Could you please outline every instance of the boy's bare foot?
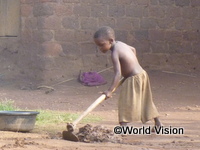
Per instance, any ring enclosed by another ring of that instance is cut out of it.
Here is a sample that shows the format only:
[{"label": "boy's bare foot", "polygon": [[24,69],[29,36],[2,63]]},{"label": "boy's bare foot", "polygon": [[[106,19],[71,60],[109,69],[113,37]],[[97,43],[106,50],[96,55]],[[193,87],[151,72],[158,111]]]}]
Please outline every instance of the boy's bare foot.
[{"label": "boy's bare foot", "polygon": [[[125,126],[124,127],[127,126],[128,126],[128,122],[119,122],[120,126],[123,126],[121,127]],[[128,135],[121,135],[122,137],[126,137]]]},{"label": "boy's bare foot", "polygon": [[126,122],[119,122],[120,126],[127,126],[129,124]]},{"label": "boy's bare foot", "polygon": [[164,125],[160,122],[160,121],[158,117],[156,117],[155,119],[154,117],[155,124],[151,131],[151,132],[155,132],[155,128],[158,128]]},{"label": "boy's bare foot", "polygon": [[[157,128],[158,131],[159,129],[159,128],[163,126],[162,124],[158,126],[156,125],[154,125],[151,130],[151,131],[153,134]],[[155,129],[155,128],[156,128],[156,129]]]}]

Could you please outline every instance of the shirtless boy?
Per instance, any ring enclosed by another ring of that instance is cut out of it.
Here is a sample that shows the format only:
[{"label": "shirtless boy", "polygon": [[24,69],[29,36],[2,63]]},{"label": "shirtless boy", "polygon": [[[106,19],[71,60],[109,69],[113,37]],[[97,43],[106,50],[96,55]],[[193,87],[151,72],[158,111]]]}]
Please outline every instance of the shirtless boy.
[{"label": "shirtless boy", "polygon": [[122,76],[124,78],[124,82],[122,83],[121,90],[119,98],[118,105],[119,124],[123,126],[130,122],[141,120],[143,124],[144,123],[152,119],[155,121],[155,126],[161,126],[161,123],[158,117],[159,115],[157,110],[153,102],[152,97],[149,79],[147,74],[145,70],[141,67],[136,56],[136,49],[122,42],[115,40],[115,34],[113,29],[107,26],[104,26],[97,30],[94,35],[94,42],[99,48],[101,52],[106,53],[107,51],[111,51],[111,56],[113,64],[114,72],[115,73],[112,84],[108,90],[104,92],[107,98],[112,97],[112,92],[118,85]]}]

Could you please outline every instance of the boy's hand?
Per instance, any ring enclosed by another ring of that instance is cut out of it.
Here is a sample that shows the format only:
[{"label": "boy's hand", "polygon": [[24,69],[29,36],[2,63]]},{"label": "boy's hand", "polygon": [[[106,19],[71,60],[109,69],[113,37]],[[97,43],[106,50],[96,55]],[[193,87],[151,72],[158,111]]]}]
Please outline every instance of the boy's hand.
[{"label": "boy's hand", "polygon": [[113,97],[112,96],[112,92],[110,91],[105,91],[102,93],[106,95],[106,99]]}]

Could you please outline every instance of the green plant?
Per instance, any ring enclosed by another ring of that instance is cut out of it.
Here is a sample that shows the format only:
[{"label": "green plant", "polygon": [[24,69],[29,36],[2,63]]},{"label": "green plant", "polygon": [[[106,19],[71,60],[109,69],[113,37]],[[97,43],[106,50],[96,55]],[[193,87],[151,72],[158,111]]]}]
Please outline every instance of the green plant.
[{"label": "green plant", "polygon": [[[72,113],[59,111],[45,110],[35,110],[41,113],[37,115],[36,122],[35,132],[46,132],[56,134],[56,132],[66,130],[66,125],[68,122],[72,122],[79,117],[80,114],[76,113]],[[89,115],[88,116],[84,118],[81,122],[82,123],[86,123],[84,124],[98,122],[102,120],[99,116],[95,116]]]},{"label": "green plant", "polygon": [[[43,125],[46,124],[54,124],[61,123],[72,122],[79,117],[79,114],[77,113],[68,113],[59,111],[43,110],[36,110],[41,113],[37,116],[36,120],[38,125],[43,124]],[[84,123],[86,123],[97,122],[101,120],[101,118],[97,116],[92,116],[90,115],[86,117],[81,121]]]},{"label": "green plant", "polygon": [[14,101],[6,98],[4,99],[0,99],[0,111],[12,111],[17,109],[15,105],[14,106]]}]

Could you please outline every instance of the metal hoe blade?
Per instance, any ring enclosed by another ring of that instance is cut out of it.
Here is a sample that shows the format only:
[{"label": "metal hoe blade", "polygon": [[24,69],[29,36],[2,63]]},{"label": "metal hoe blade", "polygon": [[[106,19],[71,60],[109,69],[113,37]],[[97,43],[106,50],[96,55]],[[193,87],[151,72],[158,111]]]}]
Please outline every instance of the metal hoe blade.
[{"label": "metal hoe blade", "polygon": [[64,140],[67,140],[77,142],[79,141],[78,137],[70,131],[63,131],[62,135]]}]

